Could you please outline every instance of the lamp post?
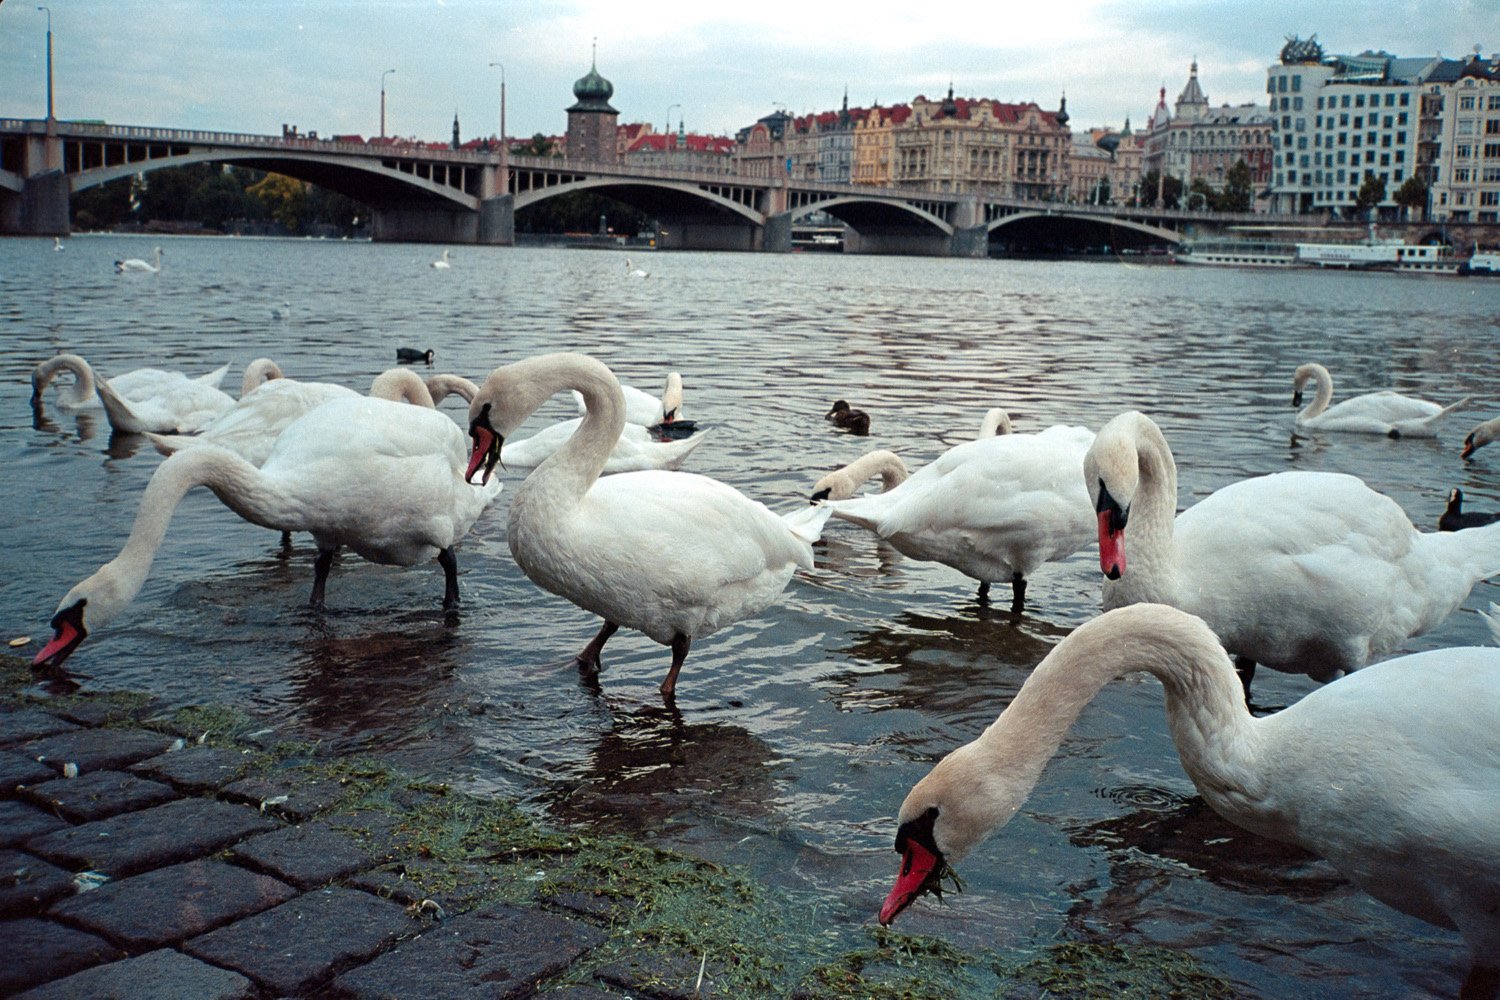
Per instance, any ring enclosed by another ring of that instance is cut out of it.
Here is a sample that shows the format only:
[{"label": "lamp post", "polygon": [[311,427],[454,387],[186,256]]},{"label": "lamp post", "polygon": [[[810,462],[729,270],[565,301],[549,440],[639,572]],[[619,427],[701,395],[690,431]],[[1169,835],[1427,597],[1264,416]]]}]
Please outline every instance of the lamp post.
[{"label": "lamp post", "polygon": [[503,150],[506,144],[506,92],[505,69],[504,64],[500,62],[489,62],[491,68],[498,67],[501,72],[500,105],[500,145]]},{"label": "lamp post", "polygon": [[46,60],[47,82],[47,118],[50,122],[54,117],[53,78],[53,66],[52,17],[50,7],[43,5],[36,7],[40,11],[45,11],[47,15],[47,32],[46,36],[47,46]]},{"label": "lamp post", "polygon": [[380,102],[380,137],[383,141],[386,133],[385,126],[386,97],[385,82],[386,76],[395,72],[395,69],[388,69],[381,74]]},{"label": "lamp post", "polygon": [[678,103],[673,103],[667,108],[666,125],[666,133],[670,134],[670,128],[671,114],[674,109],[680,110],[682,104]]}]

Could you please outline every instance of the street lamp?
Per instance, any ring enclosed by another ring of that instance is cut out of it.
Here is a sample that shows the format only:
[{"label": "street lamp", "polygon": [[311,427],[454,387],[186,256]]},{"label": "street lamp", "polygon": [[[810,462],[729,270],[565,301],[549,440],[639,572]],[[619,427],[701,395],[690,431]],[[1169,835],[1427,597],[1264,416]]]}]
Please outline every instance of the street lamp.
[{"label": "street lamp", "polygon": [[503,63],[499,62],[489,62],[491,68],[500,67],[501,75],[500,106],[500,145],[504,150],[506,142],[506,93],[505,70]]},{"label": "street lamp", "polygon": [[380,103],[380,137],[383,141],[386,133],[385,128],[386,95],[385,84],[386,76],[395,72],[395,69],[388,69],[381,74]]},{"label": "street lamp", "polygon": [[681,104],[679,103],[670,104],[667,110],[666,125],[666,132],[670,135],[670,126],[671,114],[674,109],[681,109]]},{"label": "street lamp", "polygon": [[53,81],[53,69],[52,58],[53,54],[52,31],[52,17],[50,7],[42,5],[36,8],[40,11],[45,11],[47,15],[47,56],[46,60],[47,80],[47,118],[50,122],[54,118]]}]

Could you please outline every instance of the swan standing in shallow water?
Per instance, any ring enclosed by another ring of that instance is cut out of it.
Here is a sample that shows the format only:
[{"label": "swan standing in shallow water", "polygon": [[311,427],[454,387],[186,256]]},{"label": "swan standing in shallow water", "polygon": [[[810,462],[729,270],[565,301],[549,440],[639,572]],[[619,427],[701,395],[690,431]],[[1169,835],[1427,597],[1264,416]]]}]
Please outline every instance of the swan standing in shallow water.
[{"label": "swan standing in shallow water", "polygon": [[34,665],[58,668],[89,632],[103,626],[131,602],[142,587],[180,499],[195,486],[208,486],[227,507],[249,522],[275,530],[311,532],[318,548],[310,606],[321,609],[332,556],[344,545],[371,562],[410,566],[436,553],[445,575],[444,608],[456,608],[459,598],[454,547],[501,488],[499,481],[480,488],[465,483],[466,446],[462,430],[447,416],[432,410],[376,398],[357,397],[326,402],[291,424],[276,441],[269,457],[260,468],[222,447],[207,445],[187,449],[164,460],[147,485],[130,537],[116,558],[67,592],[52,619],[54,638],[35,656]]},{"label": "swan standing in shallow water", "polygon": [[1469,401],[1467,397],[1445,407],[1438,404],[1386,391],[1357,396],[1330,407],[1333,392],[1331,375],[1323,365],[1310,363],[1299,367],[1295,372],[1293,406],[1301,406],[1303,386],[1310,380],[1316,383],[1315,399],[1295,417],[1297,426],[1304,429],[1379,434],[1394,438],[1407,437],[1436,437],[1436,421]]},{"label": "swan standing in shallow water", "polygon": [[163,249],[159,246],[154,248],[154,264],[143,259],[133,258],[113,261],[116,273],[160,273],[162,266]]},{"label": "swan standing in shallow water", "polygon": [[1476,425],[1465,437],[1461,453],[1461,458],[1469,459],[1477,449],[1500,438],[1500,418],[1494,418]]},{"label": "swan standing in shallow water", "polygon": [[469,407],[472,448],[467,475],[471,478],[482,468],[487,482],[509,434],[556,392],[572,388],[582,393],[587,409],[578,430],[517,488],[509,510],[508,543],[518,565],[538,585],[605,619],[600,632],[576,657],[581,669],[598,671],[602,647],[620,626],[636,629],[672,649],[672,663],[660,691],[669,701],[692,641],[765,609],[776,600],[797,568],[813,568],[812,547],[829,513],[822,507],[805,507],[783,518],[716,479],[681,472],[645,471],[599,477],[624,427],[624,399],[617,380],[601,362],[579,354],[561,353],[540,356],[495,369]]},{"label": "swan standing in shallow water", "polygon": [[76,354],[60,354],[37,365],[32,372],[32,405],[39,405],[42,393],[59,372],[71,372],[75,380],[71,393],[64,398],[63,405],[73,408],[89,405],[94,401],[102,404],[113,430],[130,433],[160,432],[167,433],[191,433],[234,406],[235,400],[217,388],[228,370],[228,365],[196,380],[179,373],[152,369],[138,369],[107,381],[99,379],[87,361]]},{"label": "swan standing in shallow water", "polygon": [[987,601],[991,582],[1004,580],[1012,583],[1012,611],[1023,611],[1027,579],[1040,565],[1066,556],[1088,545],[1093,536],[1094,519],[1082,480],[1083,456],[1095,436],[1084,427],[1055,426],[1036,434],[1011,434],[984,438],[955,446],[887,493],[828,503],[834,516],[867,527],[910,558],[944,563],[979,581],[978,599]]},{"label": "swan standing in shallow water", "polygon": [[1145,602],[1170,604],[1203,618],[1240,662],[1247,688],[1256,663],[1324,682],[1358,669],[1407,638],[1433,628],[1460,605],[1476,582],[1500,572],[1500,524],[1459,533],[1419,533],[1399,505],[1352,476],[1318,472],[1285,472],[1231,483],[1177,515],[1176,466],[1165,438],[1151,418],[1133,410],[1113,418],[1099,433],[1085,460],[1085,479],[1097,512],[1104,609]]},{"label": "swan standing in shallow water", "polygon": [[937,888],[952,865],[1020,809],[1077,716],[1107,682],[1130,671],[1149,670],[1165,688],[1167,720],[1184,769],[1211,808],[1238,827],[1318,853],[1375,899],[1422,920],[1460,932],[1474,956],[1465,995],[1491,995],[1500,981],[1500,749],[1500,648],[1442,649],[1383,662],[1310,694],[1279,713],[1258,719],[1246,709],[1233,667],[1211,630],[1199,619],[1162,605],[1140,605],[1107,613],[1077,628],[1042,661],[998,719],[974,741],[952,752],[912,789],[899,809],[896,848],[904,856],[899,875],[879,914],[886,925],[923,892]]}]

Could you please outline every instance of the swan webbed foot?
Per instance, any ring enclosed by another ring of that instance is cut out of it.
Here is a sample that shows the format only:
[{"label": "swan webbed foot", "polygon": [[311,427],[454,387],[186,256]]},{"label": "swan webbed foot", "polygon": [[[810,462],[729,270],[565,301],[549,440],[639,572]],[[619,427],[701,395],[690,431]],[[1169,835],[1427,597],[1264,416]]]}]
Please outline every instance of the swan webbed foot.
[{"label": "swan webbed foot", "polygon": [[587,674],[596,674],[602,669],[601,656],[602,649],[608,640],[618,629],[618,625],[611,622],[605,621],[599,632],[574,658],[579,670]]},{"label": "swan webbed foot", "polygon": [[989,602],[989,596],[991,585],[988,581],[981,581],[977,591],[976,600],[981,604],[986,606]]},{"label": "swan webbed foot", "polygon": [[438,560],[444,572],[445,582],[445,592],[443,602],[443,608],[448,611],[456,610],[460,604],[457,574],[456,556],[451,546],[439,551]]},{"label": "swan webbed foot", "polygon": [[664,700],[670,704],[675,704],[675,684],[681,668],[688,654],[691,644],[691,637],[679,633],[674,636],[671,645],[673,656],[672,662],[667,676],[659,687]]},{"label": "swan webbed foot", "polygon": [[327,580],[336,549],[320,549],[314,563],[315,576],[313,589],[309,602],[309,608],[320,611],[325,610],[325,589]]},{"label": "swan webbed foot", "polygon": [[1247,705],[1249,702],[1251,684],[1256,670],[1256,661],[1244,656],[1236,656],[1234,661],[1236,671],[1241,681]]},{"label": "swan webbed foot", "polygon": [[1025,602],[1025,595],[1027,582],[1019,571],[1013,573],[1012,580],[1013,599],[1011,607],[1012,613],[1019,613],[1024,610]]}]

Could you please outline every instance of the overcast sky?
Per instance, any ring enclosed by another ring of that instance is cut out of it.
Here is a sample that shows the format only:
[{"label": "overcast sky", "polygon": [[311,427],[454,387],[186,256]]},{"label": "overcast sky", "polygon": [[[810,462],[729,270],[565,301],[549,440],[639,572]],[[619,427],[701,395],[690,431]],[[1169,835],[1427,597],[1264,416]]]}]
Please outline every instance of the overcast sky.
[{"label": "overcast sky", "polygon": [[[279,134],[283,122],[321,133],[379,134],[381,80],[386,79],[386,133],[445,141],[457,112],[465,139],[498,133],[503,62],[510,136],[563,133],[574,81],[586,73],[596,38],[598,70],[613,83],[621,122],[649,121],[654,127],[729,134],[780,107],[797,114],[837,108],[847,87],[851,106],[888,105],[945,93],[951,81],[958,95],[1055,106],[1066,91],[1073,127],[1145,123],[1162,85],[1175,100],[1196,56],[1201,84],[1212,104],[1262,102],[1265,77],[1287,35],[1316,36],[1330,54],[1379,49],[1406,56],[1500,53],[1500,0],[954,0],[932,3],[830,0],[745,0],[733,5],[700,0],[99,0],[51,0],[57,116],[132,124]],[[42,118],[46,108],[46,15],[33,0],[0,0],[0,116]]]}]

